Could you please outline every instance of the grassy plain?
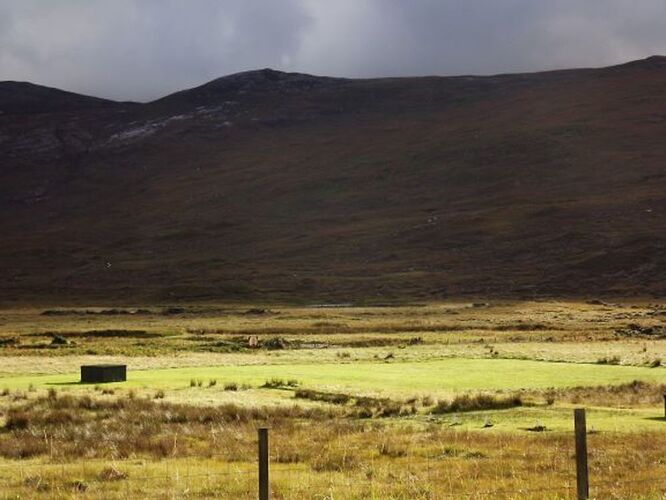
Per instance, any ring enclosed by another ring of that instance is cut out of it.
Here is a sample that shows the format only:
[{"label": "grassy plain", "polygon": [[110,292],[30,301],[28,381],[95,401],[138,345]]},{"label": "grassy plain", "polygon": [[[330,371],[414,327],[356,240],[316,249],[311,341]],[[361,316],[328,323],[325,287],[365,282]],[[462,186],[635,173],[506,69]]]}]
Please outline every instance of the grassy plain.
[{"label": "grassy plain", "polygon": [[[463,495],[518,498],[570,497],[575,484],[571,408],[588,407],[593,491],[606,498],[659,497],[666,456],[661,450],[666,442],[663,402],[666,374],[660,360],[666,360],[666,306],[642,300],[611,304],[596,300],[587,302],[540,302],[454,303],[375,307],[293,307],[242,305],[152,306],[144,308],[50,308],[0,311],[0,457],[0,478],[9,494],[25,498],[70,496],[249,497],[256,495],[255,427],[271,426],[275,498],[442,498]],[[78,384],[78,365],[95,362],[123,362],[129,364],[128,382],[95,386]],[[500,407],[503,400],[519,402]]]}]

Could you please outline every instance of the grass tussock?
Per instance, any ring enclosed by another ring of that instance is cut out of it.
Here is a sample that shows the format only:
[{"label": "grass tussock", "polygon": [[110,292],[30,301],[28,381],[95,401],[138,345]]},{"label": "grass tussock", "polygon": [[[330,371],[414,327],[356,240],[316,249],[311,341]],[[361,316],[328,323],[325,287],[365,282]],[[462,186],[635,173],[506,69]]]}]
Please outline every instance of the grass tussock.
[{"label": "grass tussock", "polygon": [[392,458],[397,458],[406,456],[408,454],[407,447],[402,444],[397,442],[397,440],[388,439],[384,439],[378,444],[377,448],[379,455],[386,456]]},{"label": "grass tussock", "polygon": [[305,399],[333,404],[342,405],[346,404],[353,400],[352,395],[341,393],[331,393],[307,389],[297,389],[294,394],[295,398]]},{"label": "grass tussock", "polygon": [[261,387],[269,389],[292,389],[298,386],[299,382],[294,379],[290,379],[286,380],[281,378],[271,378],[264,383]]},{"label": "grass tussock", "polygon": [[618,356],[604,356],[606,357],[601,357],[597,359],[597,364],[608,365],[619,365],[621,362],[621,358]]},{"label": "grass tussock", "polygon": [[114,466],[110,466],[102,469],[97,476],[99,481],[108,482],[125,480],[129,477],[128,473],[121,470]]},{"label": "grass tussock", "polygon": [[552,404],[556,401],[577,404],[612,406],[631,406],[636,407],[657,405],[663,402],[663,396],[666,392],[666,384],[660,384],[636,380],[623,384],[599,386],[552,389],[541,393],[535,392],[528,396],[534,398],[544,397],[548,404]]},{"label": "grass tussock", "polygon": [[311,462],[311,469],[316,472],[339,472],[352,471],[359,468],[361,462],[358,455],[351,449],[340,446],[333,446],[322,450],[322,452],[314,456]]},{"label": "grass tussock", "polygon": [[477,411],[505,409],[517,407],[524,405],[521,395],[502,396],[498,395],[482,394],[471,395],[465,394],[456,397],[449,401],[439,401],[431,411],[432,413],[437,414]]},{"label": "grass tussock", "polygon": [[294,394],[294,398],[304,399],[336,405],[347,405],[354,408],[347,414],[360,418],[406,416],[415,414],[418,410],[416,406],[418,398],[412,398],[406,401],[398,401],[387,398],[378,398],[340,393],[323,392],[310,389],[297,389]]}]

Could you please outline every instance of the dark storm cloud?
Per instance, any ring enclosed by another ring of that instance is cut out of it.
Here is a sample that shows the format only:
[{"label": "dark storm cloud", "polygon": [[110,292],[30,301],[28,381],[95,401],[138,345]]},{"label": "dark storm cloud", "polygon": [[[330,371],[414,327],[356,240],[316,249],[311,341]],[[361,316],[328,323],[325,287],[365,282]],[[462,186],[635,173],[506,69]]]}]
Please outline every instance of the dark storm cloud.
[{"label": "dark storm cloud", "polygon": [[300,38],[309,21],[307,12],[297,0],[264,1],[206,0],[0,0],[0,40],[0,79],[22,79],[115,98],[150,98],[232,72],[254,67],[285,64],[302,42]]},{"label": "dark storm cloud", "polygon": [[123,99],[148,99],[236,71],[270,66],[281,69],[342,76],[371,76],[507,72],[611,64],[666,51],[666,0],[384,0],[0,0],[0,79],[28,80],[88,93]]},{"label": "dark storm cloud", "polygon": [[[308,64],[319,70],[329,67],[334,72],[368,76],[381,75],[488,73],[537,70],[585,65],[604,65],[666,52],[666,0],[583,0],[374,0],[357,3],[348,13],[335,2],[328,3],[312,2],[320,7],[315,19],[326,19],[332,24],[311,42],[316,45]],[[331,53],[335,56],[328,65],[314,61],[318,53]],[[345,26],[343,35],[338,26]]]}]

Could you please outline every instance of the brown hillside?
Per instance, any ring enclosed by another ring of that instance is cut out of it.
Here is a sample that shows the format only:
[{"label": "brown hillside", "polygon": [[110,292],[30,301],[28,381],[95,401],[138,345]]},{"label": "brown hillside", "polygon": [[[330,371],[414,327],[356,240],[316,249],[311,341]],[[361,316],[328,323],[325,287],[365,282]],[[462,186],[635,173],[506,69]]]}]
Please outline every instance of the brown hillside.
[{"label": "brown hillside", "polygon": [[237,74],[145,104],[59,105],[33,114],[8,105],[0,117],[0,300],[159,300],[253,298],[319,301],[387,300],[467,295],[648,295],[666,292],[666,58],[655,57],[615,67],[487,77],[442,77],[359,80],[324,78],[265,70]]}]

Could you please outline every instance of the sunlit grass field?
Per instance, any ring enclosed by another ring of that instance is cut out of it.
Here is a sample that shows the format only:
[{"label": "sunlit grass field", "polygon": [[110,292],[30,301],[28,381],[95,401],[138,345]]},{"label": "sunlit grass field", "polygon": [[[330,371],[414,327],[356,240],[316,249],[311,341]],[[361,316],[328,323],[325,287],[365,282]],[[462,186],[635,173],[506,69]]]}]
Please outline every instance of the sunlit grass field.
[{"label": "sunlit grass field", "polygon": [[[600,496],[659,498],[660,485],[649,479],[663,474],[666,455],[655,449],[646,453],[646,443],[666,442],[663,395],[666,388],[666,307],[650,301],[608,303],[596,300],[575,302],[463,302],[381,307],[300,307],[241,305],[152,306],[143,308],[52,308],[0,311],[0,404],[3,426],[0,432],[0,476],[11,495],[57,497],[78,494],[132,498],[139,494],[161,497],[256,497],[256,427],[271,426],[275,498],[437,498],[486,491],[490,497],[571,497],[575,480],[572,458],[572,408],[587,407],[591,443],[600,447],[591,454],[592,484]],[[128,365],[128,382],[96,385],[78,383],[80,364],[120,362]],[[87,446],[84,459],[71,445],[79,440]]]},{"label": "sunlit grass field", "polygon": [[[189,389],[188,383],[194,378],[205,380],[214,379],[222,383],[236,382],[257,387],[270,378],[296,379],[300,385],[325,390],[403,397],[413,395],[428,395],[445,396],[465,391],[492,391],[530,389],[538,389],[627,383],[636,380],[659,382],[666,381],[663,371],[645,367],[585,364],[568,364],[528,360],[448,358],[437,360],[394,362],[382,361],[372,362],[368,361],[331,363],[309,363],[190,367],[131,371],[126,382],[107,385],[132,388]],[[11,389],[27,389],[30,385],[43,388],[76,386],[87,388],[79,383],[79,373],[57,375],[24,375],[3,377],[2,385]]]}]

